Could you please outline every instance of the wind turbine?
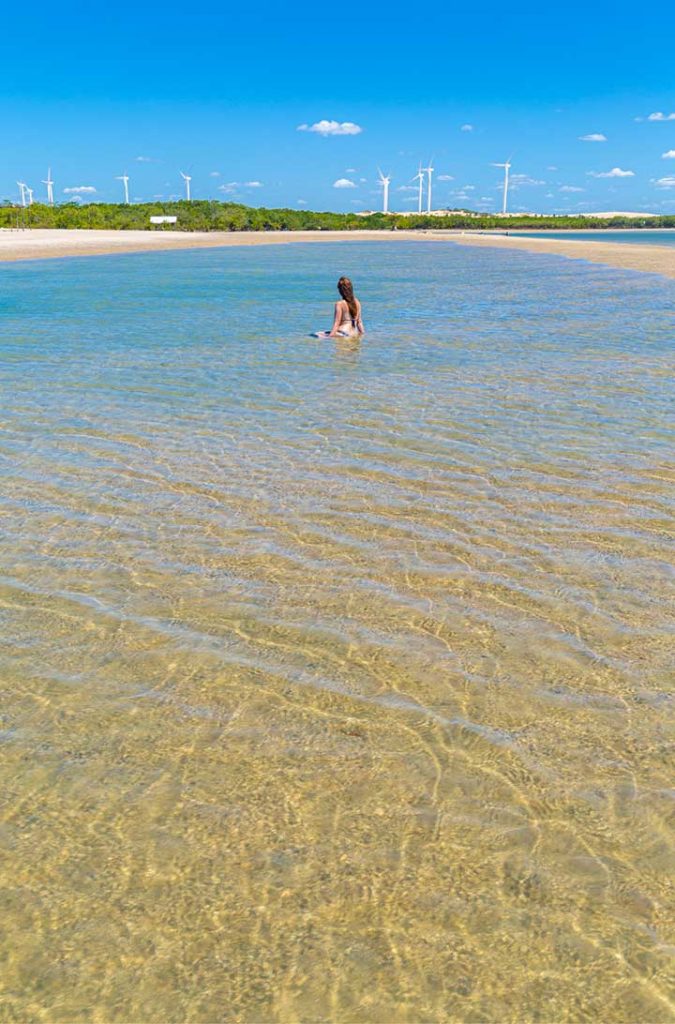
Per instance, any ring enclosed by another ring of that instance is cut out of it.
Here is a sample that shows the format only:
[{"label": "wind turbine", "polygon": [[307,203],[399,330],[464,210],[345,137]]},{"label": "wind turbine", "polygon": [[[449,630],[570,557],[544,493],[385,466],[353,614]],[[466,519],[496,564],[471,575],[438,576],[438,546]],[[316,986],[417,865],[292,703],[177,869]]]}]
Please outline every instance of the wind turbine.
[{"label": "wind turbine", "polygon": [[17,181],[17,185],[19,186],[21,198],[21,203],[22,207],[26,207],[26,193],[27,187],[25,183]]},{"label": "wind turbine", "polygon": [[180,171],[180,176],[184,179],[186,188],[186,199],[188,202],[191,201],[190,186],[191,176],[184,173],[185,172]]},{"label": "wind turbine", "polygon": [[128,185],[129,181],[129,177],[126,173],[121,176],[117,176],[116,179],[122,181],[124,185],[125,200],[125,204],[129,206],[129,190]]},{"label": "wind turbine", "polygon": [[389,176],[385,176],[382,171],[378,167],[379,180],[383,187],[383,213],[388,214],[388,204],[389,188],[391,177]]},{"label": "wind turbine", "polygon": [[421,214],[422,212],[423,190],[424,172],[420,164],[418,172],[413,178],[412,181],[418,181],[418,213]]},{"label": "wind turbine", "polygon": [[53,186],[54,182],[51,178],[51,170],[49,167],[48,172],[48,176],[46,180],[42,180],[41,182],[47,186],[47,199],[49,207],[54,205],[53,192]]},{"label": "wind turbine", "polygon": [[430,165],[420,171],[426,171],[428,178],[427,201],[427,213],[430,214],[432,207],[432,177],[433,171],[432,160],[430,160]]},{"label": "wind turbine", "polygon": [[510,161],[511,157],[504,163],[496,163],[492,166],[504,168],[503,202],[502,211],[503,216],[507,213],[508,190],[509,180],[509,172],[511,165]]},{"label": "wind turbine", "polygon": [[25,186],[26,191],[28,195],[28,206],[32,205],[33,203],[33,197],[34,189],[30,188],[27,186]]}]

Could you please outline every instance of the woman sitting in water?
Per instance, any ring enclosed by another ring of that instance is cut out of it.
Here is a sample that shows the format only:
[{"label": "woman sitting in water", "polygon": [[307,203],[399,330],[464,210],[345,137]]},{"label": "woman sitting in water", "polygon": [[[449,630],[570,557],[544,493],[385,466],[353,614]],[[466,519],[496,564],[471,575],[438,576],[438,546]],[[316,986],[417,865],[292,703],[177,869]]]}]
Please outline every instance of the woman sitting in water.
[{"label": "woman sitting in water", "polygon": [[342,276],[336,284],[341,297],[335,304],[334,322],[330,332],[319,332],[315,335],[321,338],[357,338],[364,334],[360,302],[354,295],[352,283],[349,278]]}]

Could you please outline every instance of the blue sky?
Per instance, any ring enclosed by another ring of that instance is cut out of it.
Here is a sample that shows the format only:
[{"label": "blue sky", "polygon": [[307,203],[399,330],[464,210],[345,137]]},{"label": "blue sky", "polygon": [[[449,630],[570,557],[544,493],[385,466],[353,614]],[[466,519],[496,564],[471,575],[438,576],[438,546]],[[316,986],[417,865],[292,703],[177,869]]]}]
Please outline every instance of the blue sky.
[{"label": "blue sky", "polygon": [[[640,210],[675,212],[675,79],[672,55],[675,38],[675,5],[661,1],[642,9],[619,2],[523,3],[452,6],[432,0],[428,5],[317,6],[306,1],[229,6],[208,1],[192,6],[167,3],[50,6],[34,2],[25,30],[5,33],[0,71],[0,115],[3,128],[0,156],[0,199],[18,197],[17,178],[41,192],[50,165],[58,200],[79,194],[64,189],[91,188],[80,199],[120,200],[123,188],[114,176],[129,173],[132,199],[181,196],[180,169],[191,173],[194,198],[231,198],[256,205],[352,210],[379,207],[378,166],[392,175],[390,208],[409,209],[416,203],[410,180],[420,163],[435,158],[434,207],[498,208],[501,171],[491,166],[513,154],[511,207],[537,211]],[[345,134],[305,130],[323,121],[354,124],[362,130]],[[607,141],[581,141],[595,134]]]}]

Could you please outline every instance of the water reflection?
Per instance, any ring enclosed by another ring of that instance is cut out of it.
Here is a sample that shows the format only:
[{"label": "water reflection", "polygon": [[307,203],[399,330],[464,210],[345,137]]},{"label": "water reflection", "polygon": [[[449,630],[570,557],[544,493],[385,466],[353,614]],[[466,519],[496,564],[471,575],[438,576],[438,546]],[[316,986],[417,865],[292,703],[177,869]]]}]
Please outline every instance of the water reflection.
[{"label": "water reflection", "polygon": [[362,340],[358,338],[350,339],[335,339],[335,351],[336,355],[341,362],[353,365],[357,365],[360,360]]}]

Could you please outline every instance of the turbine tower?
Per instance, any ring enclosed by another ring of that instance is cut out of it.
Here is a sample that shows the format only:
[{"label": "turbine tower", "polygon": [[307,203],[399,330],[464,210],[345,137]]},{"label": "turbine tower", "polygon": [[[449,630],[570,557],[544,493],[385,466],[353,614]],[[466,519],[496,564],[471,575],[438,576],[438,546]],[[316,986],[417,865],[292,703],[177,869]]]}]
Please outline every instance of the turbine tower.
[{"label": "turbine tower", "polygon": [[31,206],[33,203],[33,199],[34,189],[30,188],[27,186],[25,186],[26,192],[28,195],[28,206]]},{"label": "turbine tower", "polygon": [[391,177],[389,176],[385,176],[382,171],[378,167],[379,180],[383,188],[383,213],[388,214],[388,206],[389,188]]},{"label": "turbine tower", "polygon": [[181,177],[185,180],[186,194],[186,201],[191,201],[190,186],[191,176],[184,173],[185,172],[180,171]]},{"label": "turbine tower", "polygon": [[21,202],[22,207],[26,207],[26,193],[27,187],[25,183],[18,181],[17,180],[17,184],[20,190]]},{"label": "turbine tower", "polygon": [[511,165],[510,161],[511,157],[504,163],[495,163],[494,166],[504,168],[503,202],[502,211],[503,216],[507,213],[509,177],[509,172]]},{"label": "turbine tower", "polygon": [[47,201],[49,206],[54,206],[53,191],[53,186],[54,182],[51,178],[51,170],[49,167],[48,172],[48,176],[46,180],[42,180],[42,183],[47,186]]},{"label": "turbine tower", "polygon": [[126,173],[121,176],[117,176],[116,179],[122,181],[124,185],[125,203],[127,205],[129,205],[129,190],[128,185],[129,181],[129,177]]},{"label": "turbine tower", "polygon": [[428,178],[427,199],[427,213],[430,214],[432,207],[432,176],[434,168],[433,169],[432,162],[434,161],[430,161],[430,165],[426,168],[422,169],[427,173]]},{"label": "turbine tower", "polygon": [[418,214],[422,214],[423,193],[424,171],[420,164],[418,172],[413,178],[412,181],[418,181]]}]

